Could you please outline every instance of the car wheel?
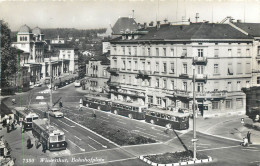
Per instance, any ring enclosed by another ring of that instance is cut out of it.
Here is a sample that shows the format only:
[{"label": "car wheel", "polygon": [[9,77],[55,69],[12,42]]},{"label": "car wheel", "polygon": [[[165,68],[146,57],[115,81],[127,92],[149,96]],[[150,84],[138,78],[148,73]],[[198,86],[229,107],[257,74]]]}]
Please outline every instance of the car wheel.
[{"label": "car wheel", "polygon": [[150,124],[154,124],[155,123],[154,120],[149,121],[152,123]]},{"label": "car wheel", "polygon": [[131,114],[130,114],[127,116],[131,119],[133,119],[133,115]]},{"label": "car wheel", "polygon": [[172,125],[171,124],[167,124],[166,127],[167,129],[171,129],[172,127]]},{"label": "car wheel", "polygon": [[114,114],[118,115],[117,109],[116,111],[115,109]]}]

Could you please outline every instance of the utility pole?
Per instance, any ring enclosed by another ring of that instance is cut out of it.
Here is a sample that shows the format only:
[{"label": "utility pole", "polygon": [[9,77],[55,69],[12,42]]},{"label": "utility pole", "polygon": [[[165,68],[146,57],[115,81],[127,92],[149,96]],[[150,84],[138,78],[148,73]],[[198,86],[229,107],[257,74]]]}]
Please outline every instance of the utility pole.
[{"label": "utility pole", "polygon": [[[53,104],[52,97],[52,69],[51,58],[51,54],[49,58],[50,63],[49,68],[50,66],[50,108],[51,110],[53,106],[52,102]],[[48,124],[50,127],[50,113],[49,115],[50,110],[48,110]]]},{"label": "utility pole", "polygon": [[195,105],[195,66],[193,66],[193,137],[192,141],[194,146],[193,149],[193,159],[194,161],[197,160],[196,155],[196,140],[197,142],[196,133],[196,116],[197,118],[195,107],[196,103]]}]

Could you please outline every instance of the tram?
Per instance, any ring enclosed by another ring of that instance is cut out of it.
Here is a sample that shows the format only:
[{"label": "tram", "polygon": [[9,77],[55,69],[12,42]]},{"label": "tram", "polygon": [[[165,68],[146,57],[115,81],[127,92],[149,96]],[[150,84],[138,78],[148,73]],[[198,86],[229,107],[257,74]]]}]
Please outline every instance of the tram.
[{"label": "tram", "polygon": [[98,96],[89,96],[85,95],[83,99],[83,106],[86,106],[87,107],[96,109],[104,111],[110,111],[111,109],[111,100],[107,98]]},{"label": "tram", "polygon": [[17,122],[18,123],[22,122],[23,131],[24,130],[31,130],[32,128],[32,124],[33,120],[35,120],[39,118],[39,116],[31,110],[25,107],[15,107],[13,110],[13,111],[15,114],[15,115]]},{"label": "tram", "polygon": [[51,150],[49,151],[56,150],[65,150],[67,147],[67,143],[65,140],[65,136],[64,132],[53,126],[48,125],[48,119],[44,118],[45,119],[38,119],[33,121],[32,129],[32,133],[36,140],[35,144],[37,148],[38,147],[38,143],[42,143],[41,144],[46,146],[46,149]]}]

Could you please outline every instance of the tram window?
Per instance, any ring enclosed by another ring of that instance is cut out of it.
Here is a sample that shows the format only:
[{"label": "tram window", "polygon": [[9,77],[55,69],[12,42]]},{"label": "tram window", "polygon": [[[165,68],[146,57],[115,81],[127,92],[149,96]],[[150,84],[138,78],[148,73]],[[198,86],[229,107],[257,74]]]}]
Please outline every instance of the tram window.
[{"label": "tram window", "polygon": [[165,118],[165,114],[161,114],[161,118]]},{"label": "tram window", "polygon": [[132,110],[132,106],[129,106],[129,110]]},{"label": "tram window", "polygon": [[145,108],[141,108],[142,113],[143,112],[146,112],[148,110]]},{"label": "tram window", "polygon": [[156,116],[159,117],[160,117],[160,113],[156,113]]},{"label": "tram window", "polygon": [[123,108],[123,106],[124,105],[120,104],[120,107]]},{"label": "tram window", "polygon": [[32,118],[26,118],[27,122],[32,122]]},{"label": "tram window", "polygon": [[153,112],[149,113],[152,115],[150,116],[155,116],[155,113]]},{"label": "tram window", "polygon": [[65,139],[64,135],[59,135],[58,137],[58,141],[65,141]]},{"label": "tram window", "polygon": [[167,119],[170,120],[171,120],[171,116],[169,115],[167,115]]},{"label": "tram window", "polygon": [[58,141],[58,137],[56,136],[50,136],[49,139],[50,137],[50,142],[57,142]]},{"label": "tram window", "polygon": [[177,121],[177,118],[176,117],[172,117],[172,118],[173,121]]},{"label": "tram window", "polygon": [[117,107],[120,107],[120,104],[117,104]]},{"label": "tram window", "polygon": [[33,120],[38,119],[38,117],[33,117]]},{"label": "tram window", "polygon": [[101,102],[102,105],[106,105],[106,102],[102,101],[104,102]]}]

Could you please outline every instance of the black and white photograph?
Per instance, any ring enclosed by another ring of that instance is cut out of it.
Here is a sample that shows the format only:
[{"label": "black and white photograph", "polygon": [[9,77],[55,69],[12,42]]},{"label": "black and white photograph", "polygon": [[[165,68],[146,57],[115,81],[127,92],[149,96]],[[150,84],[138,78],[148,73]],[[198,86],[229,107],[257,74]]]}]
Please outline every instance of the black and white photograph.
[{"label": "black and white photograph", "polygon": [[0,166],[180,166],[184,165],[199,166],[260,166],[260,0],[0,0],[0,28],[1,32],[0,69],[0,115]]}]

